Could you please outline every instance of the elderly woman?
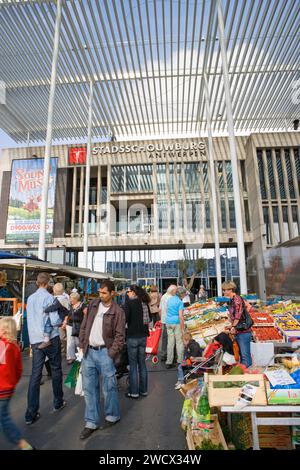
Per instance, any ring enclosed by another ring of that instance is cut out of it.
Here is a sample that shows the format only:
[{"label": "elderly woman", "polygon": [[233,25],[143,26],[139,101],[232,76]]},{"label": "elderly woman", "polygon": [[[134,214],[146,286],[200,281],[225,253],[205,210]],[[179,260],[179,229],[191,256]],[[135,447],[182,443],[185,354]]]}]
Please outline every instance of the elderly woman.
[{"label": "elderly woman", "polygon": [[71,307],[69,315],[65,318],[64,323],[65,328],[66,326],[67,338],[67,363],[72,364],[76,357],[75,355],[76,349],[79,345],[79,335],[81,324],[83,320],[84,316],[87,312],[87,308],[85,304],[80,299],[80,294],[77,292],[72,292],[70,295],[70,301]]},{"label": "elderly woman", "polygon": [[167,307],[167,312],[166,321],[168,340],[167,353],[166,368],[170,368],[174,367],[173,365],[174,353],[174,344],[176,344],[177,358],[177,362],[181,363],[183,359],[184,351],[183,337],[184,329],[184,320],[183,316],[184,304],[182,299],[186,296],[186,289],[182,287],[178,287],[177,295],[175,289],[171,291],[171,296],[168,300]]},{"label": "elderly woman", "polygon": [[252,364],[250,348],[251,336],[251,328],[241,330],[236,328],[239,324],[242,318],[244,310],[246,307],[244,300],[238,295],[236,293],[237,285],[232,281],[222,283],[222,288],[225,296],[230,298],[231,302],[229,306],[229,312],[231,324],[231,328],[230,333],[234,335],[238,344],[240,352],[240,359],[242,364],[246,365],[246,367],[250,367]]}]

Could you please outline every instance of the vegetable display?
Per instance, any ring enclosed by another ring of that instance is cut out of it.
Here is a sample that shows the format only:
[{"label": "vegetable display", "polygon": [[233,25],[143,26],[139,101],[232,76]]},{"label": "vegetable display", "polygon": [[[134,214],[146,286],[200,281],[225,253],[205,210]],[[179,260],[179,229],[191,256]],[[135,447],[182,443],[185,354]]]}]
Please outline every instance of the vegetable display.
[{"label": "vegetable display", "polygon": [[283,337],[281,333],[274,327],[253,327],[252,330],[254,336],[256,340],[261,342],[268,341],[276,340],[281,341],[283,340]]}]

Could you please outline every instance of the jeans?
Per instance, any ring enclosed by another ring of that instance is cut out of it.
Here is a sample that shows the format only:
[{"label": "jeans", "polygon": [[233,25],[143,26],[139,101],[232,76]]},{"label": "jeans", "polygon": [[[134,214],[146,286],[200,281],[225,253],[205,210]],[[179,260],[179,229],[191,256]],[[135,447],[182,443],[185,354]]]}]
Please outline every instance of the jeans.
[{"label": "jeans", "polygon": [[79,338],[75,336],[72,336],[72,326],[67,325],[66,327],[67,339],[67,360],[72,360],[76,358],[75,353],[76,351],[77,353],[77,346],[79,346]]},{"label": "jeans", "polygon": [[82,373],[84,397],[86,406],[85,415],[86,427],[92,429],[98,429],[100,422],[100,385],[99,378],[102,377],[103,381],[102,386],[102,390],[104,398],[104,410],[105,420],[111,422],[117,422],[120,418],[120,412],[119,403],[117,382],[115,374],[116,371],[113,360],[108,354],[107,348],[96,350],[89,348],[86,356],[82,362]]},{"label": "jeans", "polygon": [[184,383],[184,373],[183,366],[180,364],[178,364],[177,374],[177,378],[178,382],[183,383]]},{"label": "jeans", "polygon": [[168,341],[167,330],[166,324],[162,324],[162,330],[159,345],[159,350],[160,358],[164,360],[167,358],[167,345]]},{"label": "jeans", "polygon": [[54,398],[53,401],[54,408],[58,409],[62,406],[63,402],[62,376],[60,340],[58,335],[51,340],[51,345],[41,350],[37,348],[40,343],[31,345],[32,349],[32,372],[29,385],[27,398],[28,400],[28,404],[25,416],[26,421],[29,421],[35,418],[39,408],[40,388],[40,384],[42,376],[42,372],[46,357],[48,357],[52,374],[52,386]]},{"label": "jeans", "polygon": [[184,346],[182,336],[182,331],[180,325],[181,324],[167,324],[168,345],[167,346],[167,357],[166,364],[171,364],[173,363],[174,355],[174,344],[176,343],[177,358],[177,362],[180,363],[182,362],[184,354]]},{"label": "jeans", "polygon": [[145,351],[146,347],[146,337],[140,337],[138,338],[127,338],[127,344],[129,364],[129,393],[134,397],[138,397],[140,393],[142,395],[147,395],[148,391],[148,374],[145,361],[146,357]]},{"label": "jeans", "polygon": [[44,326],[44,336],[50,337],[51,334],[53,330],[53,325],[52,327],[51,321],[49,316],[48,314],[47,319]]},{"label": "jeans", "polygon": [[248,333],[242,333],[236,334],[236,340],[238,344],[240,352],[240,359],[241,363],[245,365],[246,367],[250,367],[252,364],[251,354],[250,350],[251,334],[250,332]]},{"label": "jeans", "polygon": [[12,420],[9,413],[9,407],[10,399],[3,399],[5,400],[0,400],[0,428],[3,432],[4,435],[8,440],[9,441],[14,444],[18,444],[22,437],[20,432]]}]

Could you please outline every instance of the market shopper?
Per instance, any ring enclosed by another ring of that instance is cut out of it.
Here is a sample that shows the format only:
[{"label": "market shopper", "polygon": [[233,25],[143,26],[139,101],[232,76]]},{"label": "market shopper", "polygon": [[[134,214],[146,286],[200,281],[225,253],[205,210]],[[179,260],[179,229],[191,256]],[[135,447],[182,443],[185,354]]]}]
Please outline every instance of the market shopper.
[{"label": "market shopper", "polygon": [[171,295],[172,295],[167,304],[167,315],[166,320],[168,340],[167,353],[166,368],[173,368],[174,350],[174,344],[176,344],[177,360],[178,364],[183,360],[183,356],[184,348],[182,336],[184,332],[184,320],[183,315],[184,305],[182,300],[186,294],[186,289],[180,286],[177,291],[173,290]]},{"label": "market shopper", "polygon": [[150,301],[149,305],[150,309],[150,315],[153,326],[154,326],[157,321],[160,321],[160,317],[159,310],[161,296],[160,295],[157,286],[153,285],[150,288],[150,292],[149,297],[150,295]]},{"label": "market shopper", "polygon": [[167,312],[167,306],[168,300],[172,297],[172,293],[176,294],[177,290],[177,286],[175,285],[170,285],[167,290],[165,294],[161,297],[160,304],[160,314],[162,326],[162,330],[160,339],[158,353],[159,351],[160,358],[162,362],[165,362],[167,358],[167,345],[168,341],[167,332],[166,322]]},{"label": "market shopper", "polygon": [[125,316],[124,312],[113,300],[115,288],[113,282],[107,280],[102,282],[99,291],[99,298],[91,302],[88,307],[87,313],[84,317],[81,327],[79,337],[79,343],[84,355],[82,362],[82,373],[84,397],[86,406],[85,413],[85,426],[80,435],[80,439],[86,439],[100,426],[100,385],[99,380],[102,376],[102,387],[104,399],[104,407],[105,421],[104,428],[114,425],[120,420],[120,412],[117,382],[115,374],[116,372],[114,361],[117,361],[124,344],[125,334]]},{"label": "market shopper", "polygon": [[66,328],[67,336],[67,363],[72,364],[75,360],[76,357],[75,354],[79,345],[79,336],[81,324],[83,320],[84,316],[87,312],[87,307],[84,302],[80,301],[80,294],[77,292],[72,292],[70,295],[70,311],[66,318],[65,318],[63,326]]},{"label": "market shopper", "polygon": [[200,302],[205,302],[207,298],[207,294],[205,288],[205,286],[204,285],[200,285],[200,288],[198,293],[198,297]]},{"label": "market shopper", "polygon": [[[195,358],[201,357],[203,351],[199,344],[193,339],[191,333],[187,332],[183,334],[184,352],[184,360],[188,366],[188,362],[193,360]],[[184,363],[179,363],[177,371],[177,382],[175,385],[175,389],[180,389],[184,382]]]},{"label": "market shopper", "polygon": [[[28,403],[25,418],[26,424],[31,425],[40,417],[39,410],[40,386],[43,368],[46,358],[48,357],[50,364],[52,376],[52,385],[54,398],[53,403],[54,406],[53,411],[58,411],[65,407],[66,403],[63,398],[61,356],[61,348],[58,327],[54,326],[53,330],[50,336],[50,345],[42,350],[37,347],[44,341],[43,331],[45,319],[44,310],[53,303],[53,296],[47,291],[47,287],[50,277],[48,273],[42,272],[38,274],[36,283],[38,287],[37,291],[28,298],[27,305],[27,319],[29,338],[32,351],[32,371],[28,391]],[[49,314],[52,325],[56,325],[60,323],[60,319],[57,312],[52,312]]]},{"label": "market shopper", "polygon": [[231,298],[231,303],[229,306],[229,312],[231,324],[231,328],[230,333],[234,335],[238,344],[240,352],[240,362],[246,366],[246,367],[250,367],[252,364],[250,348],[251,338],[251,328],[246,329],[242,330],[236,328],[241,320],[243,313],[244,309],[246,309],[246,306],[242,298],[236,294],[237,285],[232,281],[227,281],[222,284],[222,288],[225,296]]},{"label": "market shopper", "polygon": [[61,326],[65,318],[69,313],[70,308],[69,297],[64,291],[64,286],[60,283],[56,283],[53,287],[53,292],[54,298],[53,303],[49,307],[45,308],[44,312],[47,316],[44,325],[44,340],[38,347],[39,349],[43,349],[50,346],[50,336],[53,330],[53,326],[50,319],[49,312],[57,312],[59,316],[60,320],[59,326]]},{"label": "market shopper", "polygon": [[16,323],[13,318],[5,317],[0,320],[0,428],[3,432],[6,438],[12,443],[18,446],[22,450],[33,450],[33,447],[23,438],[21,433],[12,420],[10,416],[9,409],[10,401],[14,393],[15,388],[21,377],[22,373],[22,361],[20,349],[17,344],[17,334]]},{"label": "market shopper", "polygon": [[148,374],[146,364],[146,341],[149,334],[150,310],[149,306],[151,301],[149,296],[140,286],[132,285],[127,292],[128,298],[123,307],[126,315],[127,329],[127,347],[129,363],[129,389],[126,395],[129,398],[136,399],[140,396],[144,397],[148,395]]}]

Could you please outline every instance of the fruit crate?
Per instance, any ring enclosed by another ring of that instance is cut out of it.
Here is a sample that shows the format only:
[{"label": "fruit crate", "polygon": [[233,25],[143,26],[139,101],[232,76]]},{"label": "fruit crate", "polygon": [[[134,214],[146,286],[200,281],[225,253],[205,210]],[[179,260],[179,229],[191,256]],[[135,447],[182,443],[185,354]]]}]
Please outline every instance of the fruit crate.
[{"label": "fruit crate", "polygon": [[221,445],[223,449],[219,450],[229,450],[226,442],[220,425],[218,419],[218,415],[211,415],[211,418],[214,422],[214,427],[210,430],[205,433],[201,431],[192,431],[189,427],[186,434],[187,445],[189,450],[197,450],[202,447],[203,439],[207,439],[211,440],[214,445]]},{"label": "fruit crate", "polygon": [[257,387],[257,390],[252,402],[252,405],[266,405],[267,401],[265,387],[264,375],[262,374],[227,375],[211,375],[205,374],[205,380],[208,384],[208,394],[210,407],[217,406],[217,407],[224,406],[234,406],[239,397],[241,389],[245,384],[251,384]]},{"label": "fruit crate", "polygon": [[[285,341],[285,337],[284,337],[279,329],[274,327],[275,326],[268,327],[270,326],[261,326],[257,327],[252,327],[252,334],[254,338],[255,342],[266,343],[270,342],[271,343],[284,343]],[[263,339],[262,337],[257,330],[258,328],[263,330],[263,332],[268,333],[268,329],[271,328],[271,330],[272,328],[274,335],[276,331],[277,338],[269,339]]]}]

